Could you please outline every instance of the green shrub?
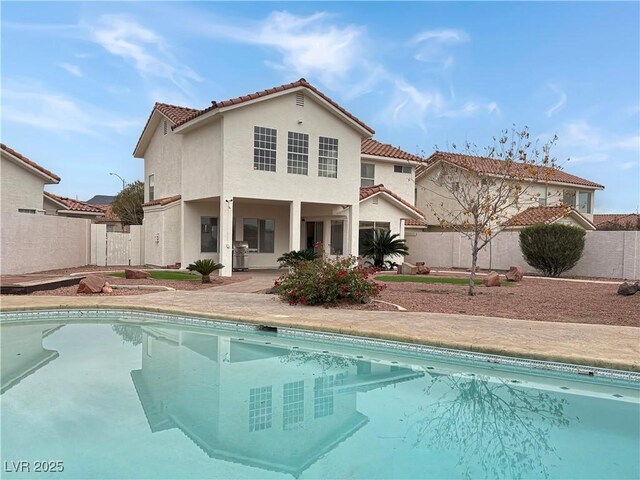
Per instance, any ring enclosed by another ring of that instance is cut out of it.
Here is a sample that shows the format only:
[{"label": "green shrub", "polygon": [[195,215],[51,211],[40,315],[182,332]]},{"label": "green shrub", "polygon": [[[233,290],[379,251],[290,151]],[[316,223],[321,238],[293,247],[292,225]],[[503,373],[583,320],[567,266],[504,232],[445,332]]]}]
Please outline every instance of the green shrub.
[{"label": "green shrub", "polygon": [[386,230],[376,230],[366,236],[364,240],[363,249],[360,253],[363,257],[368,257],[373,259],[373,266],[382,268],[387,264],[391,267],[396,264],[390,261],[385,261],[385,257],[390,257],[407,256],[409,252],[404,239],[399,238],[399,234],[391,234],[391,232]]},{"label": "green shrub", "polygon": [[301,261],[296,264],[289,273],[282,275],[275,283],[279,296],[293,305],[300,303],[308,305],[325,304],[332,304],[343,299],[360,303],[378,295],[385,288],[384,284],[377,282],[370,278],[377,269],[357,266],[357,259],[353,257],[344,257],[336,259],[317,258],[311,261]]},{"label": "green shrub", "polygon": [[192,271],[196,271],[202,275],[202,283],[211,283],[210,274],[224,267],[223,265],[215,262],[211,259],[200,259],[191,264],[187,266],[187,270]]},{"label": "green shrub", "polygon": [[276,260],[280,263],[280,268],[287,267],[291,268],[295,266],[302,261],[310,261],[314,260],[320,256],[319,252],[314,249],[308,249],[304,250],[295,250],[285,253],[280,257]]},{"label": "green shrub", "polygon": [[531,266],[541,271],[546,277],[558,277],[564,272],[574,267],[581,257],[584,249],[586,232],[581,228],[559,224],[545,225],[541,224],[524,228],[520,233],[519,240],[522,253],[526,262]]}]

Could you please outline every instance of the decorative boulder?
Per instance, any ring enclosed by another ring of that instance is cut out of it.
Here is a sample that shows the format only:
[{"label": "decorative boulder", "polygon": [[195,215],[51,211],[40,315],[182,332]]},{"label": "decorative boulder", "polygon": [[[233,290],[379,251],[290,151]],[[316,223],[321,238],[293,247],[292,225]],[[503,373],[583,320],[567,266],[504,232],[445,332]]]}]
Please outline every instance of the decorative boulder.
[{"label": "decorative boulder", "polygon": [[405,262],[404,263],[400,265],[398,273],[402,275],[416,275],[418,270],[416,266],[412,264]]},{"label": "decorative boulder", "polygon": [[105,282],[105,284],[102,289],[102,293],[110,294],[113,293],[113,289],[109,283],[107,282]]},{"label": "decorative boulder", "polygon": [[618,288],[617,294],[621,295],[628,296],[633,295],[640,290],[640,284],[638,283],[631,283],[623,282]]},{"label": "decorative boulder", "polygon": [[524,273],[523,269],[519,266],[510,266],[509,270],[506,272],[505,277],[507,281],[515,282],[519,282],[523,279]]},{"label": "decorative boulder", "polygon": [[494,271],[491,271],[483,280],[483,285],[487,287],[499,287],[500,285],[500,278],[498,273]]},{"label": "decorative boulder", "polygon": [[147,272],[142,270],[130,269],[125,269],[125,278],[128,279],[146,279],[150,278],[150,274]]},{"label": "decorative boulder", "polygon": [[103,288],[106,283],[104,279],[98,276],[94,275],[90,275],[80,281],[78,287],[77,293],[83,293],[90,294],[101,293]]},{"label": "decorative boulder", "polygon": [[428,275],[430,272],[430,267],[426,266],[424,262],[416,262],[417,274],[420,275]]}]

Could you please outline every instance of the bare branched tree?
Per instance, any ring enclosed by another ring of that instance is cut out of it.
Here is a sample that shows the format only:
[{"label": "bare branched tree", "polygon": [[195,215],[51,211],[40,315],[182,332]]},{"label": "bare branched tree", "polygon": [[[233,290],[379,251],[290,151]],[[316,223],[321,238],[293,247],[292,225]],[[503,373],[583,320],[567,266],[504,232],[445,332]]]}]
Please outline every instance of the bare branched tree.
[{"label": "bare branched tree", "polygon": [[518,131],[514,126],[511,130],[504,130],[499,138],[494,137],[493,145],[480,151],[475,144],[466,143],[463,150],[458,153],[456,145],[452,146],[453,154],[441,154],[437,152],[432,156],[428,168],[432,173],[427,177],[429,182],[430,196],[436,200],[425,205],[433,214],[443,229],[456,231],[465,236],[471,243],[471,268],[468,295],[475,295],[475,279],[478,254],[503,228],[505,222],[519,212],[538,203],[539,193],[534,192],[532,186],[540,182],[544,183],[552,179],[559,166],[550,152],[557,140],[556,136],[543,145],[531,141],[528,127]]},{"label": "bare branched tree", "polygon": [[115,198],[112,207],[113,211],[120,219],[124,225],[141,225],[143,218],[143,210],[142,206],[144,202],[144,182],[137,181],[126,186]]}]

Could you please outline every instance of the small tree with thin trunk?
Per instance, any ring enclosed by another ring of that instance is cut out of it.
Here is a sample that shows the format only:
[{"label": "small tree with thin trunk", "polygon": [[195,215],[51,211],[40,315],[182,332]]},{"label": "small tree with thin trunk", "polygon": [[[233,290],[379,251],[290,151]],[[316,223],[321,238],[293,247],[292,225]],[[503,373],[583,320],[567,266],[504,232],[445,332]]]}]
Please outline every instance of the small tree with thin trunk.
[{"label": "small tree with thin trunk", "polygon": [[432,194],[439,200],[426,204],[443,229],[457,231],[471,242],[471,267],[468,295],[475,295],[475,281],[478,254],[502,229],[507,220],[522,210],[538,204],[539,195],[531,188],[535,183],[548,181],[559,168],[556,161],[549,153],[557,140],[557,136],[543,145],[530,141],[528,127],[522,130],[512,129],[503,131],[499,138],[494,138],[494,145],[480,151],[475,144],[466,143],[463,151],[456,153],[456,146],[452,145],[454,154],[444,155],[437,153],[432,155],[429,169],[440,170],[428,176],[433,185]]},{"label": "small tree with thin trunk", "polygon": [[144,187],[144,183],[139,180],[124,187],[122,191],[116,196],[112,205],[112,210],[120,219],[123,225],[141,225],[143,220]]}]

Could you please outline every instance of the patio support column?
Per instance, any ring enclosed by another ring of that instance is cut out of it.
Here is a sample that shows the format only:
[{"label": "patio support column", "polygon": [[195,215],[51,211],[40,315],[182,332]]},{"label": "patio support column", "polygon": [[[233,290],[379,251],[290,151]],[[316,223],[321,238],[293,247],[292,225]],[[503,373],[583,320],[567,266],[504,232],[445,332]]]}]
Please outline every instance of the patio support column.
[{"label": "patio support column", "polygon": [[331,219],[324,218],[323,221],[323,244],[325,251],[325,255],[332,255],[331,234]]},{"label": "patio support column", "polygon": [[225,277],[230,277],[232,274],[232,239],[233,217],[233,197],[227,198],[221,196],[220,201],[219,241],[219,262],[225,266],[219,271],[219,275]]},{"label": "patio support column", "polygon": [[349,254],[355,256],[359,256],[359,203],[351,205],[349,209],[348,222],[347,228],[348,234],[348,240],[345,251]]},{"label": "patio support column", "polygon": [[292,200],[290,204],[289,221],[290,219],[289,230],[289,250],[301,250],[301,201]]}]

